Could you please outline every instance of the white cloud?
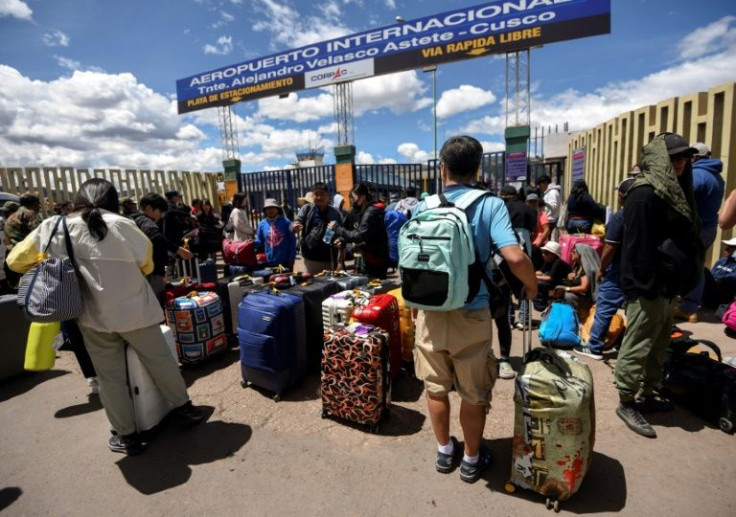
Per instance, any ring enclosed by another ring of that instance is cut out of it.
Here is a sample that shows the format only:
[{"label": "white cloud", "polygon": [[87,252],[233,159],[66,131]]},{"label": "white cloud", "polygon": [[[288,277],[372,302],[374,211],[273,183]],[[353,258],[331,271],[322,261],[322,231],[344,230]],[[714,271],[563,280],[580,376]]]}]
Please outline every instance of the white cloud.
[{"label": "white cloud", "polygon": [[222,18],[225,22],[231,22],[235,20],[235,16],[228,13],[224,11],[220,11],[220,14]]},{"label": "white cloud", "polygon": [[437,104],[437,118],[448,118],[460,113],[477,109],[483,106],[491,104],[495,102],[496,98],[493,93],[471,85],[461,85],[458,88],[444,91],[441,96]]},{"label": "white cloud", "polygon": [[57,62],[57,64],[63,68],[69,69],[69,70],[73,71],[81,69],[81,63],[75,60],[61,56],[55,55],[54,57]]},{"label": "white cloud", "polygon": [[376,111],[382,108],[386,108],[397,114],[416,111],[432,104],[432,98],[422,97],[426,88],[415,71],[408,71],[356,81],[353,85],[354,105],[354,114],[358,116],[368,111]]},{"label": "white cloud", "polygon": [[422,163],[427,161],[433,157],[432,153],[420,149],[418,145],[414,143],[402,143],[397,148],[397,152],[404,157],[411,163]]},{"label": "white cloud", "polygon": [[398,163],[397,160],[396,160],[392,158],[381,158],[378,163],[381,164],[396,164]]},{"label": "white cloud", "polygon": [[485,116],[483,117],[472,121],[463,128],[461,130],[462,133],[475,134],[477,133],[494,135],[499,134],[503,135],[506,125],[505,118],[501,116]]},{"label": "white cloud", "polygon": [[395,0],[387,0],[385,1],[387,8],[389,8],[390,10],[394,10],[396,9],[396,5]]},{"label": "white cloud", "polygon": [[3,17],[9,16],[24,20],[31,20],[33,12],[25,2],[20,0],[0,0],[0,18]]},{"label": "white cloud", "polygon": [[355,160],[357,164],[376,164],[375,160],[371,154],[363,151],[359,151],[356,156]]},{"label": "white cloud", "polygon": [[726,16],[704,27],[698,28],[683,39],[678,46],[680,50],[680,57],[684,59],[692,59],[718,51],[722,51],[729,46],[733,46],[736,41],[736,16]]},{"label": "white cloud", "polygon": [[505,143],[501,142],[480,141],[481,144],[485,153],[497,152],[501,151],[505,151]]},{"label": "white cloud", "polygon": [[265,18],[254,24],[252,28],[256,31],[270,32],[273,37],[271,46],[272,50],[279,50],[285,47],[291,48],[300,47],[319,42],[336,38],[353,32],[345,26],[335,13],[339,13],[339,8],[332,2],[317,8],[319,15],[307,15],[298,11],[287,5],[282,5],[273,0],[253,0],[254,9]]},{"label": "white cloud", "polygon": [[47,82],[27,78],[11,67],[0,64],[0,81],[6,94],[0,100],[0,163],[6,166],[49,166],[162,168],[196,170],[217,170],[221,154],[219,147],[198,148],[204,139],[203,131],[177,115],[175,103],[140,83],[130,74],[110,74],[76,71],[70,76]]},{"label": "white cloud", "polygon": [[290,93],[288,97],[284,98],[274,97],[269,97],[258,101],[258,115],[267,118],[281,120],[288,120],[300,123],[317,120],[328,116],[332,116],[333,112],[333,96],[328,93],[322,93],[313,97],[301,97],[296,93]]},{"label": "white cloud", "polygon": [[216,45],[206,44],[203,49],[205,54],[228,55],[232,52],[233,48],[232,37],[230,36],[221,36],[217,41]]},{"label": "white cloud", "polygon": [[42,38],[43,43],[48,46],[51,47],[61,46],[66,47],[69,45],[69,37],[61,31],[55,30],[50,32],[43,35]]}]

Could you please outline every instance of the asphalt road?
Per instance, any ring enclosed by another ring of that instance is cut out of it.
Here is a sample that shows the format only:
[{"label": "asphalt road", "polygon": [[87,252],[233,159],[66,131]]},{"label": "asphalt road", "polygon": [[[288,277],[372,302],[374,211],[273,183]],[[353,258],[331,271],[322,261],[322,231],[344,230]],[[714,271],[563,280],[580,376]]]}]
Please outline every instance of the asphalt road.
[{"label": "asphalt road", "polygon": [[[207,363],[183,369],[194,402],[207,407],[208,421],[187,431],[164,426],[143,455],[132,458],[110,452],[107,447],[108,424],[97,398],[87,398],[87,387],[71,352],[61,352],[52,371],[15,378],[0,385],[0,511],[8,515],[138,516],[173,515],[541,515],[548,514],[541,496],[521,490],[509,495],[502,489],[509,475],[513,412],[513,381],[498,380],[484,436],[494,455],[494,463],[479,482],[471,485],[462,482],[457,471],[445,476],[434,471],[435,445],[420,384],[405,373],[395,382],[393,413],[377,435],[321,417],[316,375],[275,403],[264,392],[241,388],[238,350],[231,350]],[[597,435],[592,466],[578,494],[562,505],[562,513],[663,516],[736,515],[736,438],[678,407],[675,412],[651,419],[660,437],[653,441],[634,434],[614,414],[617,398],[613,383],[614,358],[601,363],[586,358],[594,373],[597,414]],[[721,345],[725,355],[736,356],[736,341],[724,336],[720,322],[681,325],[697,338],[710,339]],[[518,367],[522,333],[514,329],[513,362]],[[457,421],[457,398],[453,397],[453,435],[462,436]]]}]

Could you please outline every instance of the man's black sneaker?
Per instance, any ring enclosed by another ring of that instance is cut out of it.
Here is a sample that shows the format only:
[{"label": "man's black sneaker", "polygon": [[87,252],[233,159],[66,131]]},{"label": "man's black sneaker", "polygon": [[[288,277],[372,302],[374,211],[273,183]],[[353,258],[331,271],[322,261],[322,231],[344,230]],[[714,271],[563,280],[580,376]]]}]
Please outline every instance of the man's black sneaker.
[{"label": "man's black sneaker", "polygon": [[131,434],[122,436],[117,434],[110,437],[108,444],[111,451],[126,454],[132,456],[140,454],[145,451],[145,445],[141,440],[137,433],[133,433]]},{"label": "man's black sneaker", "polygon": [[190,400],[184,404],[172,410],[171,415],[174,424],[181,426],[191,426],[200,423],[205,417],[204,412],[199,408],[194,406]]},{"label": "man's black sneaker", "polygon": [[634,404],[620,404],[615,413],[622,419],[631,430],[642,436],[650,438],[656,438],[656,432],[641,414]]},{"label": "man's black sneaker", "polygon": [[674,404],[669,400],[658,395],[652,394],[644,396],[642,399],[636,401],[637,410],[638,409],[643,412],[668,412],[674,410]]},{"label": "man's black sneaker", "polygon": [[462,451],[457,440],[453,435],[450,439],[453,445],[453,454],[445,454],[439,451],[437,452],[436,463],[435,461],[436,470],[441,473],[450,473],[455,467],[457,458],[461,455]]},{"label": "man's black sneaker", "polygon": [[490,465],[492,457],[490,451],[482,444],[479,449],[479,455],[477,463],[472,465],[462,460],[460,468],[460,477],[464,482],[473,483],[479,479],[482,474]]}]

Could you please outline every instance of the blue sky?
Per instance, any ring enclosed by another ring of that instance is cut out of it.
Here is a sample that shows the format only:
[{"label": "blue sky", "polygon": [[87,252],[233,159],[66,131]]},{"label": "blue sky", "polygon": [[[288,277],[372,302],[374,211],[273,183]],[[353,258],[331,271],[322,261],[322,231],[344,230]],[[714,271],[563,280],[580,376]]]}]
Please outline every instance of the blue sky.
[{"label": "blue sky", "polygon": [[[139,168],[220,171],[222,157],[216,110],[210,109],[178,116],[176,106],[176,79],[328,39],[393,24],[397,15],[408,20],[484,3],[478,0],[321,0],[0,0],[0,166],[54,166]],[[586,129],[630,109],[736,80],[736,4],[731,0],[612,0],[612,34],[551,44],[532,51],[532,126],[569,123],[572,130]],[[433,152],[432,74],[410,71],[354,82],[355,142],[360,163],[401,163],[425,161]],[[311,145],[326,147],[326,162],[335,161],[331,151],[336,139],[331,88],[294,92],[286,99],[271,98],[235,105],[243,171],[281,168],[294,160],[294,153]],[[505,60],[497,55],[438,67],[438,141],[457,133],[470,133],[482,141],[487,151],[503,149],[505,78]]]}]

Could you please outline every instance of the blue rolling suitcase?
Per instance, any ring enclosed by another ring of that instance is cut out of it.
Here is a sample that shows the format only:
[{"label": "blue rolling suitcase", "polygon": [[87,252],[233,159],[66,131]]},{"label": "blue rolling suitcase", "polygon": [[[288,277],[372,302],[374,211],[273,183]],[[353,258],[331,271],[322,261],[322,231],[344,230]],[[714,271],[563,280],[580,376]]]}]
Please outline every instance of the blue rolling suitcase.
[{"label": "blue rolling suitcase", "polygon": [[249,294],[241,302],[238,313],[238,335],[241,357],[242,386],[247,387],[250,383],[275,393],[274,400],[278,401],[283,391],[303,380],[306,373],[306,328],[304,304],[302,298],[290,294],[269,292]]}]

